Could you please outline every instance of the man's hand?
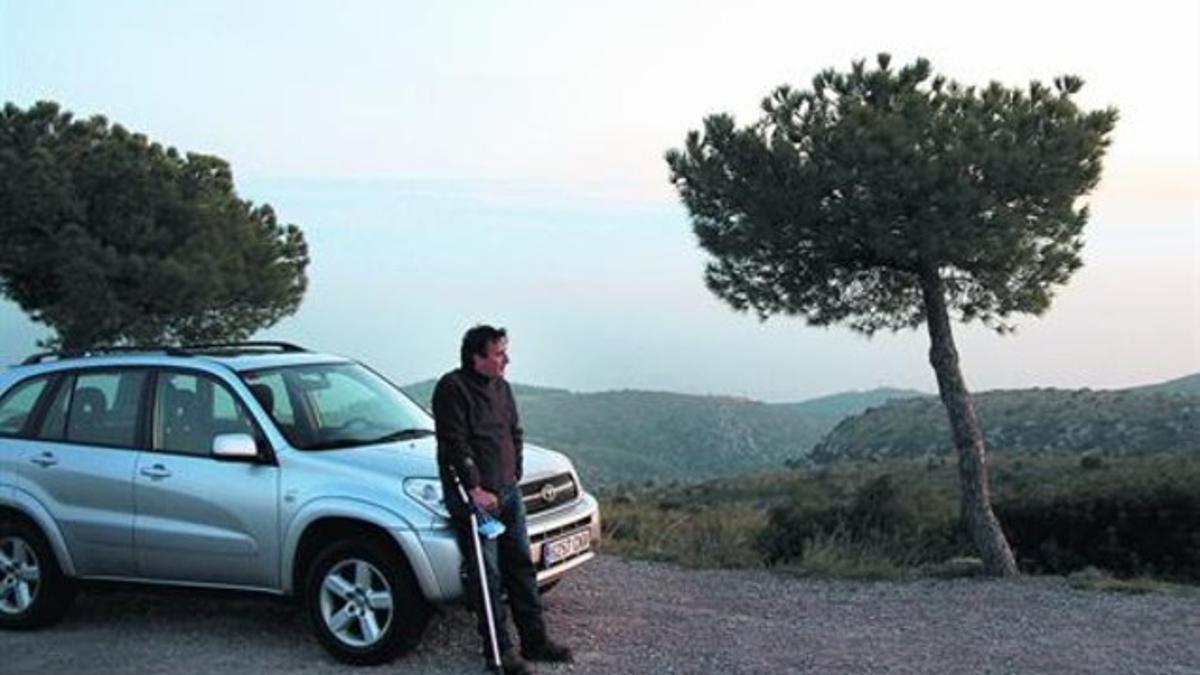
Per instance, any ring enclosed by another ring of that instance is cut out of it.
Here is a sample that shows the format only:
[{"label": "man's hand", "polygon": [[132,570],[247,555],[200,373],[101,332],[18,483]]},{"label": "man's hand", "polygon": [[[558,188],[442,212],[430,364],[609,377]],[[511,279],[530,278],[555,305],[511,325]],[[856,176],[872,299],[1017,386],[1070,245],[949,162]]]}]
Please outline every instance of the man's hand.
[{"label": "man's hand", "polygon": [[471,489],[469,492],[471,499],[477,506],[491,513],[499,513],[499,502],[496,495],[478,486]]}]

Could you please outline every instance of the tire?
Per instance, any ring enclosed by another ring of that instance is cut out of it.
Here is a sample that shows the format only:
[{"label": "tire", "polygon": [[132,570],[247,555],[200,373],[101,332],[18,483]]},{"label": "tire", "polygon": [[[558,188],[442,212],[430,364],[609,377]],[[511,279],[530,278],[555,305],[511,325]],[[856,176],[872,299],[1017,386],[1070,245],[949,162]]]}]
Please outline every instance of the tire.
[{"label": "tire", "polygon": [[64,575],[44,536],[38,528],[27,521],[0,517],[0,629],[25,630],[43,627],[59,621],[73,603],[76,593],[75,582]]},{"label": "tire", "polygon": [[355,665],[376,665],[388,662],[417,646],[429,618],[430,608],[419,590],[405,559],[393,548],[373,538],[335,541],[319,552],[309,570],[305,586],[305,602],[317,639],[330,654],[340,661]]}]

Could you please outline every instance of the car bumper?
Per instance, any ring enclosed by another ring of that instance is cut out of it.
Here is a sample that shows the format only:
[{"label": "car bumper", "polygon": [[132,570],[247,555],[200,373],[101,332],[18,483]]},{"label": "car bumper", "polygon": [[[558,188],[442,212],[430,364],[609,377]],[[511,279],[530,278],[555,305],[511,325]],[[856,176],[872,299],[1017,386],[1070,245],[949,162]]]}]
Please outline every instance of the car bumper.
[{"label": "car bumper", "polygon": [[[539,585],[545,585],[594,557],[594,549],[600,538],[600,517],[597,500],[585,492],[576,501],[553,510],[532,515],[527,518],[531,555],[535,566]],[[436,602],[449,602],[460,598],[463,592],[461,575],[462,556],[452,529],[447,526],[418,532],[417,536],[429,565],[414,565],[414,571],[427,599]],[[585,530],[589,533],[590,544],[589,548],[547,566],[543,563],[544,545],[560,537]]]}]

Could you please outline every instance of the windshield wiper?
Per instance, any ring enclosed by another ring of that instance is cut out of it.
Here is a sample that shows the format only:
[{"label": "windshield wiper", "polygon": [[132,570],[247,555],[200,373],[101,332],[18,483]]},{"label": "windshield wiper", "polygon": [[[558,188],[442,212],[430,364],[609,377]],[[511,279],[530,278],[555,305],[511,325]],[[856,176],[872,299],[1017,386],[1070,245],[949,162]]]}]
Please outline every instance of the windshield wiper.
[{"label": "windshield wiper", "polygon": [[346,448],[379,444],[428,436],[436,434],[433,430],[422,428],[408,428],[392,432],[381,437],[370,439],[343,438],[312,444],[302,449],[309,450],[325,450]]},{"label": "windshield wiper", "polygon": [[367,445],[374,443],[376,441],[356,439],[338,439],[329,441],[311,444],[302,448],[305,450],[327,450],[345,448]]},{"label": "windshield wiper", "polygon": [[396,431],[372,440],[368,443],[382,443],[419,438],[436,434],[433,430],[422,428],[409,428]]}]

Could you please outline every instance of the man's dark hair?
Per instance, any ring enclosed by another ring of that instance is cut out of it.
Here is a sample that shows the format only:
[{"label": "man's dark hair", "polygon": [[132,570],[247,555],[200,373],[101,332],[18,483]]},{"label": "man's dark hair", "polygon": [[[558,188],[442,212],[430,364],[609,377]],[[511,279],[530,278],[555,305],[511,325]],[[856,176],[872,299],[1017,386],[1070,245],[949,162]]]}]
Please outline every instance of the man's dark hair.
[{"label": "man's dark hair", "polygon": [[468,330],[463,337],[460,349],[461,366],[465,369],[469,370],[474,367],[473,356],[485,357],[487,353],[487,347],[489,343],[506,338],[506,330],[502,328],[496,328],[489,325],[476,325]]}]

